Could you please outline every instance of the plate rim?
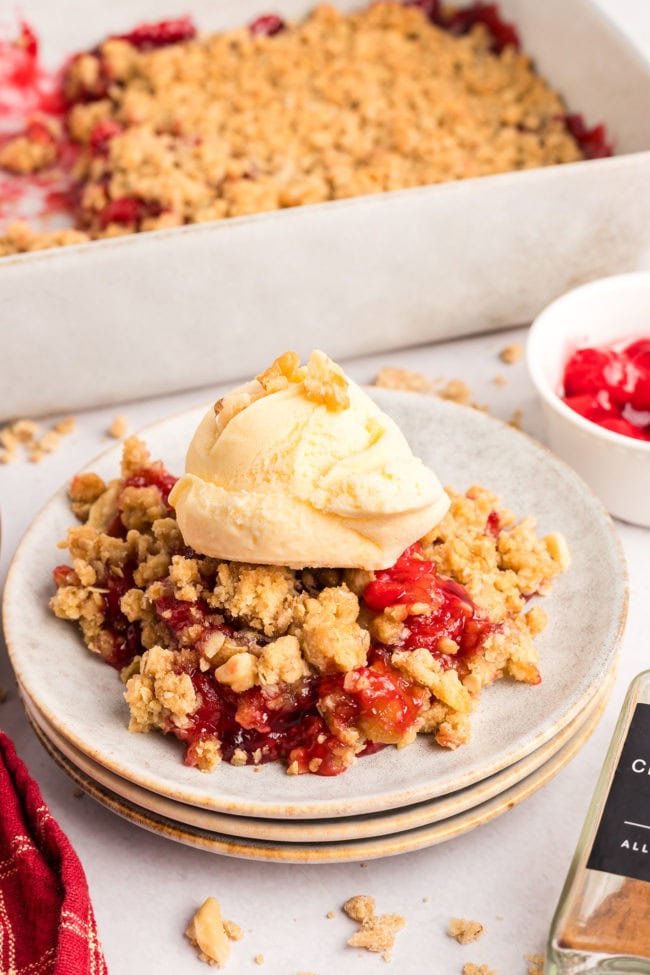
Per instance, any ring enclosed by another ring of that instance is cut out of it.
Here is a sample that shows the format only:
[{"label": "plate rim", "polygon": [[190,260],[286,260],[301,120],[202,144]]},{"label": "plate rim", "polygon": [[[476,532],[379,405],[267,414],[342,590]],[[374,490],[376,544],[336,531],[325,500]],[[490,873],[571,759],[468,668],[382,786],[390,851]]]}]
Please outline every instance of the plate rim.
[{"label": "plate rim", "polygon": [[[22,691],[20,695],[27,719],[33,731],[35,723],[39,730],[69,762],[94,781],[119,797],[138,806],[145,811],[172,819],[182,825],[214,831],[231,837],[285,843],[313,843],[350,841],[375,838],[441,822],[460,813],[464,813],[493,798],[538,770],[586,727],[596,727],[602,718],[611,697],[616,678],[617,668],[615,664],[595,700],[548,742],[513,765],[456,793],[431,799],[417,805],[371,814],[327,820],[273,820],[224,814],[192,806],[149,792],[136,784],[124,780],[74,748],[56,729],[48,727],[45,719]],[[120,790],[122,781],[129,787],[162,802],[162,807],[157,809]],[[214,817],[214,825],[174,817],[172,807],[189,811],[184,815]],[[316,832],[320,835],[332,834],[321,840],[308,834]],[[370,828],[357,832],[354,827],[364,825]],[[444,809],[432,816],[433,809],[440,806]],[[386,828],[390,819],[391,829]]]},{"label": "plate rim", "polygon": [[[13,617],[12,595],[23,549],[30,537],[65,496],[69,478],[39,510],[19,542],[8,569],[3,599],[3,626],[8,654],[19,684],[23,685],[48,721],[79,750],[120,777],[173,800],[220,812],[259,818],[337,818],[398,808],[427,800],[444,792],[429,780],[427,785],[407,787],[390,795],[360,796],[353,800],[297,800],[287,797],[281,803],[206,795],[189,786],[164,782],[141,769],[131,771],[121,760],[102,753],[102,747],[90,744],[81,736],[65,728],[63,721],[23,679],[17,651],[13,644],[11,632]],[[618,617],[612,633],[607,664],[612,665],[617,659],[627,616],[629,597],[628,573],[621,542],[612,521],[601,502],[573,469],[534,438],[499,419],[466,406],[410,392],[371,388],[371,393],[379,405],[390,410],[390,402],[412,409],[415,403],[433,405],[436,410],[452,415],[460,411],[471,414],[476,422],[507,429],[509,437],[523,436],[532,450],[544,456],[588,498],[601,518],[601,525],[607,532],[620,574],[621,596]],[[561,726],[566,725],[591,702],[598,691],[607,668],[604,663],[584,692],[559,714],[552,725],[538,732],[523,749],[515,743],[501,750],[500,757],[476,770],[457,775],[453,791],[458,791],[501,771],[545,744]],[[206,408],[203,403],[163,418],[139,430],[136,434],[144,439],[170,424],[194,417],[198,420]],[[117,443],[102,450],[80,469],[86,470],[112,456],[118,458],[123,444]]]},{"label": "plate rim", "polygon": [[538,769],[500,794],[479,805],[440,822],[406,831],[377,837],[314,845],[255,840],[229,836],[183,825],[159,816],[113,794],[69,763],[41,731],[33,730],[41,745],[59,767],[98,803],[121,818],[154,834],[192,848],[237,859],[288,864],[317,865],[366,861],[418,851],[456,838],[495,819],[519,805],[546,785],[574,759],[587,742],[599,724],[601,715],[596,714],[560,750]]}]

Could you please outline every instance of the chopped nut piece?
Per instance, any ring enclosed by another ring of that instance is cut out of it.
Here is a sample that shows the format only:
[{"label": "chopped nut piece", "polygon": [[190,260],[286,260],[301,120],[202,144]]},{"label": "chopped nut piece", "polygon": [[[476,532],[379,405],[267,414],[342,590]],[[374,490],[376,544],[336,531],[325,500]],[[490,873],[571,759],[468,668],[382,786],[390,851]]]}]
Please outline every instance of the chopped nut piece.
[{"label": "chopped nut piece", "polygon": [[468,944],[477,940],[484,934],[485,930],[484,926],[479,922],[457,918],[451,918],[449,923],[448,932],[449,936],[453,938],[460,944]]},{"label": "chopped nut piece", "polygon": [[116,415],[112,421],[107,431],[109,436],[116,439],[121,439],[125,437],[129,428],[129,423],[127,418],[123,415]]},{"label": "chopped nut piece", "polygon": [[223,967],[228,960],[231,951],[229,939],[223,923],[219,902],[213,897],[208,897],[191,920],[185,933],[187,937],[198,950],[200,960]]},{"label": "chopped nut piece", "polygon": [[509,365],[517,363],[522,357],[524,352],[523,347],[520,343],[513,343],[500,350],[499,357],[502,362]]},{"label": "chopped nut piece", "polygon": [[214,671],[214,675],[216,680],[231,687],[237,693],[241,693],[253,687],[258,681],[258,664],[256,656],[245,651],[234,655]]},{"label": "chopped nut piece", "polygon": [[304,387],[307,398],[316,402],[321,403],[330,411],[338,411],[348,408],[350,403],[348,390],[349,384],[340,366],[327,357],[323,352],[317,350],[312,353],[308,363],[304,380]]}]

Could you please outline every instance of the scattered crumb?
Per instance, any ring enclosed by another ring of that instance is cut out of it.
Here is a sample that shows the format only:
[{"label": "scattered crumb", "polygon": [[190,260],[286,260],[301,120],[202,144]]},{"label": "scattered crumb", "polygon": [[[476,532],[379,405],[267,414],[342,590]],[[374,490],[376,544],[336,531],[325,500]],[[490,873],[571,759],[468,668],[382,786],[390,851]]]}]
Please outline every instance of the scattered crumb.
[{"label": "scattered crumb", "polygon": [[466,383],[459,379],[451,379],[444,385],[442,389],[438,390],[437,394],[440,398],[464,405],[475,405],[472,401],[472,394],[470,389]]},{"label": "scattered crumb", "polygon": [[21,449],[31,463],[39,463],[46,454],[54,452],[60,448],[61,436],[68,434],[75,428],[75,421],[73,417],[69,417],[57,422],[41,436],[41,427],[39,423],[26,419],[17,420],[0,428],[0,463],[6,464],[14,462],[17,458]]},{"label": "scattered crumb", "polygon": [[495,917],[497,921],[503,921],[504,919],[505,918],[501,915],[496,915]]},{"label": "scattered crumb", "polygon": [[460,944],[468,944],[478,940],[485,933],[485,928],[480,922],[452,917],[449,922],[448,935],[453,938]]},{"label": "scattered crumb", "polygon": [[0,704],[4,704],[8,698],[9,694],[8,690],[0,685]]},{"label": "scattered crumb", "polygon": [[522,357],[524,352],[523,347],[520,343],[513,343],[500,350],[499,357],[503,363],[510,365],[517,363]]},{"label": "scattered crumb", "polygon": [[391,389],[424,393],[432,392],[433,384],[421,373],[407,369],[394,367],[383,367],[378,373],[373,384],[378,387]]},{"label": "scattered crumb", "polygon": [[544,971],[544,956],[540,953],[534,953],[532,954],[525,954],[525,959],[528,963],[527,975],[543,975]]},{"label": "scattered crumb", "polygon": [[109,436],[116,439],[121,439],[126,436],[129,429],[129,423],[126,417],[122,415],[116,415],[113,420],[107,431]]},{"label": "scattered crumb", "polygon": [[223,926],[227,936],[230,941],[239,941],[243,939],[244,933],[241,927],[235,922],[231,920],[224,920]]},{"label": "scattered crumb", "polygon": [[463,975],[497,975],[497,973],[484,964],[479,966],[468,961],[463,967],[462,971]]},{"label": "scattered crumb", "polygon": [[501,375],[495,375],[492,380],[495,385],[500,386],[504,386],[508,384],[508,379]]},{"label": "scattered crumb", "polygon": [[336,916],[334,911],[330,911],[326,914],[326,918],[329,919],[334,919],[335,917]]},{"label": "scattered crumb", "polygon": [[520,409],[516,409],[513,414],[509,422],[509,425],[517,429],[521,429],[521,423],[523,416],[523,411]]},{"label": "scattered crumb", "polygon": [[430,899],[428,896],[426,896],[422,898],[422,903],[428,903]]},{"label": "scattered crumb", "polygon": [[265,958],[263,954],[259,953],[255,956],[254,960],[257,965],[263,965],[265,961]]},{"label": "scattered crumb", "polygon": [[77,787],[73,789],[72,794],[73,798],[78,799],[83,798],[84,794],[85,794],[81,788]]},{"label": "scattered crumb", "polygon": [[76,419],[72,416],[68,416],[68,417],[56,423],[53,428],[55,432],[61,435],[67,435],[73,432],[76,428]]},{"label": "scattered crumb", "polygon": [[230,955],[230,942],[222,918],[219,902],[213,897],[208,897],[193,917],[184,934],[198,950],[200,960],[223,967],[226,963]]},{"label": "scattered crumb", "polygon": [[367,867],[367,863],[360,863],[359,865],[362,869]]},{"label": "scattered crumb", "polygon": [[375,903],[373,898],[366,895],[357,895],[347,900],[343,906],[344,912],[353,920],[357,921],[361,927],[348,939],[348,946],[364,948],[369,951],[380,953],[385,961],[390,961],[396,934],[406,923],[402,915],[392,914],[374,915]]}]

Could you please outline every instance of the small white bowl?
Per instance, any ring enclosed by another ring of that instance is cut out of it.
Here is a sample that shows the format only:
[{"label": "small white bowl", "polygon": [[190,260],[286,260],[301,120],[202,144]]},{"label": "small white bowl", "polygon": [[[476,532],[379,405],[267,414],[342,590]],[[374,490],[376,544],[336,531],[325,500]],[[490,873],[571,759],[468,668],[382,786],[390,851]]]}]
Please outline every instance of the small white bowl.
[{"label": "small white bowl", "polygon": [[579,473],[601,499],[611,514],[634,524],[650,527],[650,443],[611,432],[584,418],[564,404],[559,394],[565,363],[579,346],[608,344],[650,336],[650,272],[640,272],[613,276],[592,282],[569,292],[553,302],[535,320],[530,331],[527,346],[527,363],[531,378],[541,398],[550,446]]}]

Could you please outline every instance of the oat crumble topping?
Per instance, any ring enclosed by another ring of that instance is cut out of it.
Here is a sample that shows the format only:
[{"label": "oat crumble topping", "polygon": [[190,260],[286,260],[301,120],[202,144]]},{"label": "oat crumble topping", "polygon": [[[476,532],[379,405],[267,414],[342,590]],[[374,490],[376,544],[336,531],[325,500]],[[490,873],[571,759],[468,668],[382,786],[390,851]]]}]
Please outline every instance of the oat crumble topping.
[{"label": "oat crumble topping", "polygon": [[[151,50],[142,50],[125,38],[113,37],[70,60],[64,74],[65,130],[82,151],[72,173],[78,184],[77,229],[39,233],[22,223],[12,224],[0,239],[0,256],[105,237],[202,222],[386,191],[581,160],[585,156],[569,128],[563,99],[533,70],[530,58],[509,42],[500,50],[485,25],[478,23],[462,36],[433,24],[419,6],[383,1],[347,15],[326,4],[317,6],[302,22],[284,24],[270,36],[244,28],[217,34],[204,34]],[[50,135],[40,127],[5,143],[0,153],[0,165],[15,173],[37,173],[56,165],[62,123],[50,122]]]},{"label": "oat crumble topping", "polygon": [[449,936],[453,938],[460,944],[468,944],[477,941],[485,932],[485,928],[480,922],[458,918],[451,918],[449,923],[448,932]]}]

